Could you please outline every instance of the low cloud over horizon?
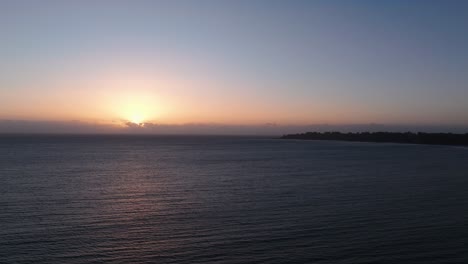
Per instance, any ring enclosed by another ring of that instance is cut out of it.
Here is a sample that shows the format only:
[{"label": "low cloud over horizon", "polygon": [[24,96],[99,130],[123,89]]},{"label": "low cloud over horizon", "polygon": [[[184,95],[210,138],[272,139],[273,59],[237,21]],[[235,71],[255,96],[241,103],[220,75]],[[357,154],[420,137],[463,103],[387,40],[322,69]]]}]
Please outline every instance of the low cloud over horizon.
[{"label": "low cloud over horizon", "polygon": [[352,132],[376,132],[380,131],[393,132],[437,132],[468,133],[468,125],[414,125],[392,124],[332,124],[286,125],[270,123],[255,125],[235,125],[203,123],[173,124],[165,124],[149,123],[139,124],[128,122],[123,126],[119,126],[93,123],[80,121],[39,121],[17,120],[0,120],[0,133],[3,134],[144,134],[165,135],[169,134],[178,135],[279,135],[293,133],[300,133],[310,131],[324,132],[329,131]]}]

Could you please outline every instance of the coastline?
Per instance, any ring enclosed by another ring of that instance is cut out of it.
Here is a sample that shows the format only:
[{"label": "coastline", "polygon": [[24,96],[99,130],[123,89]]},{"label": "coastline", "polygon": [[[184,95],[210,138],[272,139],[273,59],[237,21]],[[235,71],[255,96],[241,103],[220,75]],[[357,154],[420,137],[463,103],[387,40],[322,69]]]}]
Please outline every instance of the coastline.
[{"label": "coastline", "polygon": [[352,133],[330,132],[304,132],[306,133],[294,134],[289,134],[281,136],[280,139],[311,140],[326,140],[337,141],[360,142],[385,143],[415,144],[426,145],[437,145],[460,146],[468,147],[468,133],[463,134],[443,133],[431,133],[417,132],[419,133],[407,132],[402,133],[398,132],[372,132],[374,133],[366,132]]}]

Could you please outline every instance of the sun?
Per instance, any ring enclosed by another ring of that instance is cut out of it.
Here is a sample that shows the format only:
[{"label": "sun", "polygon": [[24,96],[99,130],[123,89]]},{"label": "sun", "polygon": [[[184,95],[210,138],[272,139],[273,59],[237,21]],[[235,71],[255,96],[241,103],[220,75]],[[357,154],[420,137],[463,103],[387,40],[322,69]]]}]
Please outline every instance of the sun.
[{"label": "sun", "polygon": [[155,110],[149,107],[149,104],[145,104],[140,102],[138,103],[130,103],[122,107],[121,112],[121,117],[128,122],[142,126],[154,115],[155,111]]},{"label": "sun", "polygon": [[144,123],[145,120],[143,116],[141,115],[133,115],[130,120],[130,122],[137,124],[141,124]]},{"label": "sun", "polygon": [[119,119],[123,121],[122,126],[129,126],[134,127],[134,125],[138,125],[140,127],[144,127],[146,123],[150,123],[156,116],[157,112],[154,106],[149,103],[143,101],[139,101],[136,103],[123,103],[119,109],[118,107],[117,115]]},{"label": "sun", "polygon": [[114,117],[122,121],[122,125],[125,126],[129,125],[134,126],[128,123],[135,124],[142,127],[147,123],[151,123],[159,117],[161,106],[162,104],[160,103],[158,98],[155,98],[154,94],[150,93],[136,92],[129,91],[125,91],[113,95],[113,97],[110,104]]}]

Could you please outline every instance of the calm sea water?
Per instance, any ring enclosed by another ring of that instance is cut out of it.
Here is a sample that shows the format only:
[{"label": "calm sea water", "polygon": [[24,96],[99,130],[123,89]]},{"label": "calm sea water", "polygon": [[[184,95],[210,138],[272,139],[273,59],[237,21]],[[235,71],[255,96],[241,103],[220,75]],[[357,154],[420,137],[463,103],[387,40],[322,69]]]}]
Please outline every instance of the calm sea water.
[{"label": "calm sea water", "polygon": [[468,149],[455,147],[366,143],[297,141],[240,137],[153,137],[119,136],[0,136],[0,263],[347,263],[468,263]]}]

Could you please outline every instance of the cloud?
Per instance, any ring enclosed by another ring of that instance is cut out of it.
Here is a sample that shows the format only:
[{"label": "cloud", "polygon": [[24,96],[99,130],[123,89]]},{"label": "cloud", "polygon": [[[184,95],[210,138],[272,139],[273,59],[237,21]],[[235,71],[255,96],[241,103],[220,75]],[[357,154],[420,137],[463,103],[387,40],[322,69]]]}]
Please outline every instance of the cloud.
[{"label": "cloud", "polygon": [[364,131],[375,132],[379,131],[398,132],[412,131],[466,133],[468,130],[467,126],[434,126],[367,124],[335,125],[322,124],[304,125],[284,125],[272,123],[268,123],[259,125],[237,125],[215,124],[200,124],[196,123],[182,124],[170,124],[146,123],[138,124],[130,122],[126,122],[121,125],[100,124],[78,121],[63,121],[65,122],[43,121],[7,120],[0,120],[0,133],[45,133],[68,134],[168,134],[231,135],[280,135],[292,133],[300,133],[308,131],[313,131],[322,132],[329,131],[352,132],[360,132]]},{"label": "cloud", "polygon": [[134,122],[127,121],[126,123],[125,121],[125,126],[129,128],[140,128],[144,126],[144,124],[132,123]]},{"label": "cloud", "polygon": [[39,121],[17,120],[0,120],[0,133],[68,133],[75,133],[79,134],[86,133],[111,133],[115,130],[115,126],[109,125],[91,123],[79,121]]}]

